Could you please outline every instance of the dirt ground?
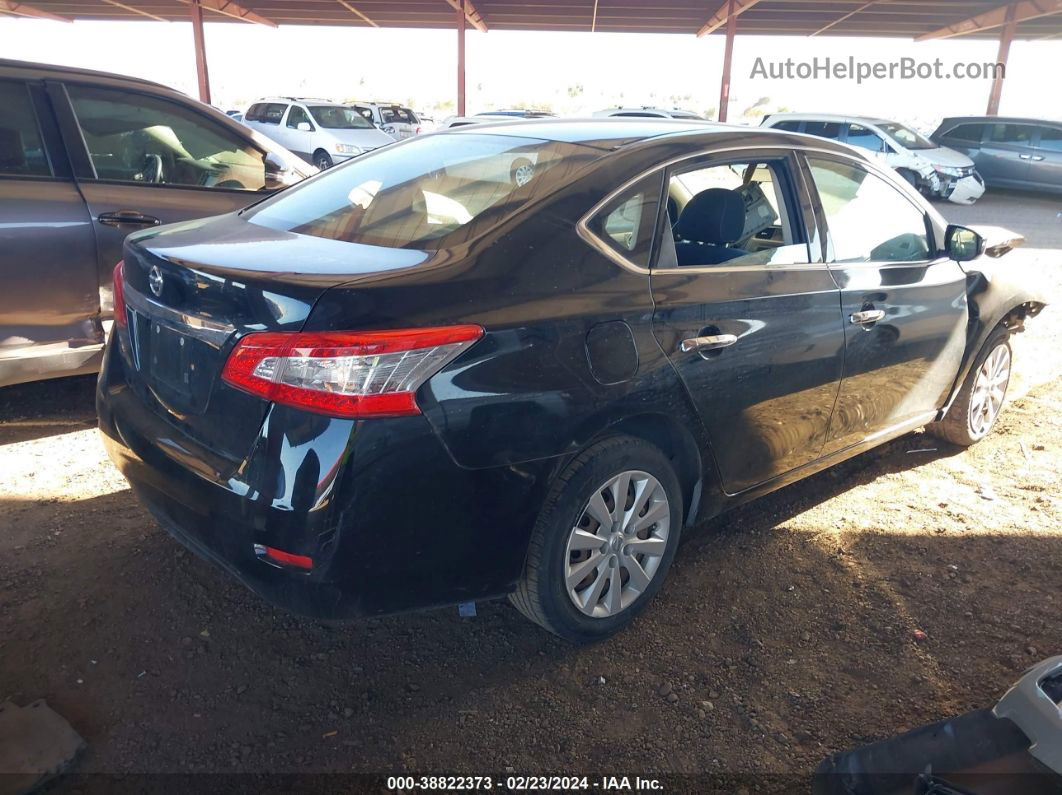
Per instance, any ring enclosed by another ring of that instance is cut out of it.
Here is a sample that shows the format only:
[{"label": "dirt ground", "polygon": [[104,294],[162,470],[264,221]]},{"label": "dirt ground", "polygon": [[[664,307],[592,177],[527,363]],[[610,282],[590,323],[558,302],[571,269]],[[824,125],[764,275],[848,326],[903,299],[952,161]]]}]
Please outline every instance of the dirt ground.
[{"label": "dirt ground", "polygon": [[[634,628],[611,641],[574,649],[527,622],[505,603],[480,604],[478,617],[462,620],[454,609],[326,626],[272,608],[164,534],[138,505],[102,452],[94,427],[91,378],[6,388],[0,392],[0,696],[24,704],[43,696],[89,743],[76,768],[80,773],[373,772],[494,773],[737,773],[806,776],[826,754],[993,702],[1029,663],[1062,651],[1062,420],[1062,307],[1047,309],[1014,344],[1018,378],[995,434],[964,452],[921,433],[908,436],[744,507],[690,533],[664,590]],[[1041,256],[1044,271],[1058,293],[1062,272],[1058,252]]]}]

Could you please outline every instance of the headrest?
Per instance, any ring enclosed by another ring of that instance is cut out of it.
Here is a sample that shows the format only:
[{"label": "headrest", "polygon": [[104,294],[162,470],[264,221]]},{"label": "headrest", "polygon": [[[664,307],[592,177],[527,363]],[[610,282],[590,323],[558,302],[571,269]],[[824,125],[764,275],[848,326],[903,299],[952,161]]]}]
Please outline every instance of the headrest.
[{"label": "headrest", "polygon": [[722,188],[710,188],[694,195],[683,209],[675,228],[675,232],[681,239],[713,244],[724,244],[734,242],[741,238],[745,225],[745,205],[741,194],[736,191]]},{"label": "headrest", "polygon": [[26,166],[26,158],[21,135],[19,131],[15,129],[0,127],[0,169],[11,172],[17,172],[23,170]]}]

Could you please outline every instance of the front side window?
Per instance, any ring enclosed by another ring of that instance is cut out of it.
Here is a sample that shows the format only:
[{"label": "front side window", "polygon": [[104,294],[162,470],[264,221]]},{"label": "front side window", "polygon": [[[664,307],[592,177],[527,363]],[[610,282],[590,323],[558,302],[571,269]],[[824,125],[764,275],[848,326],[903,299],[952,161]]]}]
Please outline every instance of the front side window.
[{"label": "front side window", "polygon": [[52,176],[52,172],[42,141],[35,114],[27,88],[23,83],[0,81],[0,108],[4,109],[0,115],[0,174],[16,176]]},{"label": "front side window", "polygon": [[832,262],[842,263],[865,262],[906,262],[923,261],[929,258],[931,249],[928,237],[925,214],[885,180],[857,166],[823,159],[809,158],[809,164],[827,222],[833,251]]},{"label": "front side window", "polygon": [[847,144],[877,153],[885,152],[883,139],[870,129],[857,124],[849,124],[847,132]]},{"label": "front side window", "polygon": [[1032,125],[1020,124],[994,123],[989,125],[989,131],[988,140],[994,143],[1027,146],[1031,144],[1035,129]]},{"label": "front side window", "polygon": [[651,254],[660,198],[661,175],[658,173],[643,180],[605,207],[587,224],[590,230],[601,240],[626,260],[638,266],[647,268]]},{"label": "front side window", "polygon": [[399,147],[386,147],[290,189],[258,205],[244,216],[252,223],[269,228],[330,239],[399,248],[441,249],[469,240],[507,220],[530,203],[568,183],[575,172],[600,153],[596,150],[568,143],[515,136],[472,134],[417,137]]},{"label": "front side window", "polygon": [[123,182],[256,191],[265,187],[265,167],[263,153],[221,125],[185,106],[151,96],[110,89],[70,84],[68,90],[97,179]]},{"label": "front side window", "polygon": [[1039,148],[1056,152],[1062,152],[1062,129],[1049,127],[1040,127],[1040,137]]},{"label": "front side window", "polygon": [[305,110],[298,106],[292,106],[288,115],[286,126],[292,129],[298,129],[298,125],[302,123],[310,124],[312,129],[312,124],[309,116]]},{"label": "front side window", "polygon": [[767,265],[783,265],[809,263],[808,250],[800,224],[794,220],[798,211],[786,197],[791,196],[789,174],[785,158],[758,161],[742,161],[689,166],[673,171],[668,180],[668,215],[675,243],[673,264],[666,261],[666,248],[661,248],[660,266]]},{"label": "front side window", "polygon": [[910,128],[895,122],[881,122],[876,125],[885,133],[890,136],[901,146],[908,150],[924,150],[938,148],[935,144]]},{"label": "front side window", "polygon": [[358,112],[345,106],[336,106],[324,105],[322,106],[309,106],[309,111],[320,126],[326,129],[371,129],[373,125]]}]

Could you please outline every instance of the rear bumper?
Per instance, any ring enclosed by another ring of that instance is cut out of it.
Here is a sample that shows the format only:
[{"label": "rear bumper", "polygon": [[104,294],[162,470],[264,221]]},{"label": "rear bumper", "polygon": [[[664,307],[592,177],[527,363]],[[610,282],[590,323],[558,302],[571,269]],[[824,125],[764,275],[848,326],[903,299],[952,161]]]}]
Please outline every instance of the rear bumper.
[{"label": "rear bumper", "polygon": [[[144,504],[171,535],[200,556],[210,560],[275,605],[319,619],[343,619],[495,597],[511,591],[522,571],[528,540],[553,462],[473,470],[457,466],[422,416],[359,422],[332,419],[273,406],[245,460],[227,472],[209,464],[213,459],[144,404],[125,382],[122,357],[109,345],[97,391],[99,425],[106,450]],[[310,573],[275,567],[255,555],[255,544],[313,558]]]}]

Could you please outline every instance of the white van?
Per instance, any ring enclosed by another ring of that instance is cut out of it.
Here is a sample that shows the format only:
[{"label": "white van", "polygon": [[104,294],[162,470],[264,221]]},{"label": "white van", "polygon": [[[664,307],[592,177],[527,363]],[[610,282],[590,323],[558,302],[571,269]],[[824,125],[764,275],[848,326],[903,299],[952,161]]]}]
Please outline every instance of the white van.
[{"label": "white van", "polygon": [[910,183],[927,196],[943,198],[958,204],[972,204],[984,193],[985,184],[969,157],[952,149],[939,146],[911,129],[897,122],[867,117],[826,114],[777,113],[764,117],[761,126],[812,135],[842,142],[870,153],[873,158],[893,168]]},{"label": "white van", "polygon": [[323,100],[288,98],[265,98],[251,105],[244,116],[243,124],[264,134],[322,169],[393,142],[393,138],[377,128],[360,114],[344,105]]}]

